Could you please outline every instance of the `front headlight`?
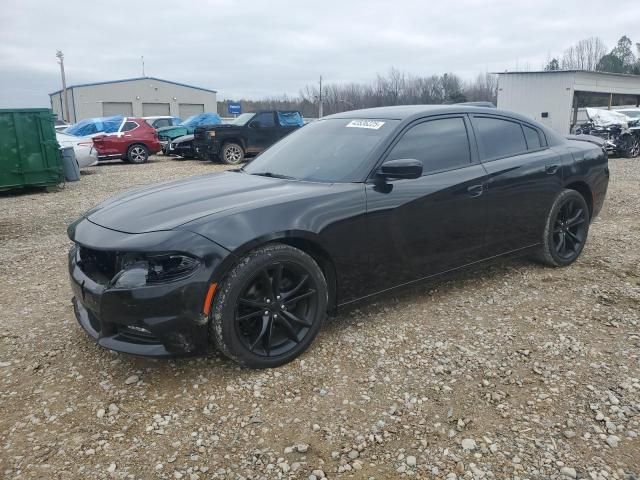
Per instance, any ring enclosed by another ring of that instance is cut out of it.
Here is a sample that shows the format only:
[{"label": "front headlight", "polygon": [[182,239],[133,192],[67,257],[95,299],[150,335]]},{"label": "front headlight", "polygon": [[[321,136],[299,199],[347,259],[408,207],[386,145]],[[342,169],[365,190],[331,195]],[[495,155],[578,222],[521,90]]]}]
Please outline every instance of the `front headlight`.
[{"label": "front headlight", "polygon": [[141,256],[134,254],[127,254],[122,256],[120,260],[121,270],[114,277],[111,283],[114,288],[135,288],[150,285],[155,285],[169,282],[187,277],[195,271],[199,264],[198,260],[190,256],[179,254],[173,254]]}]

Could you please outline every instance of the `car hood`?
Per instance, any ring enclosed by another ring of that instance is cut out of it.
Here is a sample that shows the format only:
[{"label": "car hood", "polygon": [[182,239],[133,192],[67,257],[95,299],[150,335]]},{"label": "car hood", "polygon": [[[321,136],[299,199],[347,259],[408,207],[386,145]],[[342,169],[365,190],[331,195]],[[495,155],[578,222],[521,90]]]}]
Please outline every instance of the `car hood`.
[{"label": "car hood", "polygon": [[159,136],[174,137],[174,138],[180,136],[188,134],[193,133],[194,127],[176,126],[168,126],[166,127],[162,127],[156,130]]},{"label": "car hood", "polygon": [[189,135],[184,135],[176,138],[172,140],[172,143],[175,144],[192,141],[194,140],[194,134],[187,134]]},{"label": "car hood", "polygon": [[168,230],[175,228],[206,216],[225,214],[289,200],[295,197],[307,196],[317,190],[326,190],[331,185],[270,178],[238,172],[223,172],[145,187],[121,194],[106,201],[83,215],[93,223],[110,229],[132,234]]}]

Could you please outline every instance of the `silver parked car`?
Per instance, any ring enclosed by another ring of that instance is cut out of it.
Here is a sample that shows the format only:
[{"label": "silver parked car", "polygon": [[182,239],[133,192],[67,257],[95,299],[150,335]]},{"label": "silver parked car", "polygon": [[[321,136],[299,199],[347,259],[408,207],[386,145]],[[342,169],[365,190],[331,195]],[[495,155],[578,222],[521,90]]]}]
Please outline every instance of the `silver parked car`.
[{"label": "silver parked car", "polygon": [[173,116],[149,116],[147,117],[142,117],[149,125],[156,129],[164,127],[177,125],[182,122],[181,118]]},{"label": "silver parked car", "polygon": [[56,132],[56,137],[58,142],[61,147],[73,146],[75,155],[79,168],[83,168],[95,165],[98,163],[98,155],[97,151],[94,147],[92,138],[95,134],[93,135],[81,137],[65,134],[66,133]]}]

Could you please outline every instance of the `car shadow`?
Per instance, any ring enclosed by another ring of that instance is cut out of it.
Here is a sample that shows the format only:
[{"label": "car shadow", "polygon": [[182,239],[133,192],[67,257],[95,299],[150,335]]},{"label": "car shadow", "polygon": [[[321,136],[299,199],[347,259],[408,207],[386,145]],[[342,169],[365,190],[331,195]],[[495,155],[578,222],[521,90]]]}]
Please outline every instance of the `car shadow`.
[{"label": "car shadow", "polygon": [[[525,257],[517,257],[495,260],[488,264],[472,267],[453,273],[420,282],[414,286],[401,288],[393,291],[377,295],[367,301],[358,302],[341,309],[338,315],[329,317],[323,326],[318,337],[300,358],[313,354],[315,348],[329,336],[336,335],[348,326],[361,323],[362,334],[366,335],[367,326],[375,328],[377,322],[387,322],[390,308],[402,308],[402,304],[415,304],[427,298],[435,302],[457,295],[462,291],[477,286],[479,280],[486,281],[494,281],[511,271],[529,268],[534,264]],[[211,346],[209,353],[197,355],[184,355],[161,359],[157,359],[118,354],[119,361],[130,370],[146,370],[150,379],[160,382],[163,376],[179,369],[182,375],[186,374],[190,381],[203,374],[201,368],[206,368],[210,375],[217,373],[223,376],[240,372],[260,372],[262,371],[241,367]]]}]

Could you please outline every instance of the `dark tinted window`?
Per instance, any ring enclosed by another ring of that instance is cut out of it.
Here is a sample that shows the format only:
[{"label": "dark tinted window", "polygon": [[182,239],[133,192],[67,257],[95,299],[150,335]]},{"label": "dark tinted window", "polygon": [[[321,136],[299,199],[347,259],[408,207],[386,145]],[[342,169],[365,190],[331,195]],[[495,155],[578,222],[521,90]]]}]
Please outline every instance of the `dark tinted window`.
[{"label": "dark tinted window", "polygon": [[526,139],[527,145],[529,150],[536,150],[541,148],[542,146],[541,142],[540,137],[537,130],[531,127],[524,125],[522,125]]},{"label": "dark tinted window", "polygon": [[404,134],[398,143],[394,146],[387,159],[416,159],[423,162],[423,175],[435,172],[457,168],[470,164],[470,153],[468,137],[463,118],[447,118],[424,122],[413,127]]},{"label": "dark tinted window", "polygon": [[474,122],[482,149],[483,155],[483,159],[491,159],[519,154],[526,151],[527,147],[522,129],[519,123],[496,118],[480,117],[475,117]]},{"label": "dark tinted window", "polygon": [[326,182],[353,182],[362,181],[374,166],[374,159],[370,158],[372,152],[377,145],[390,134],[398,124],[398,120],[332,119],[325,119],[312,122],[288,135],[265,151],[244,167],[245,172],[254,174],[268,172],[273,174],[290,176],[302,180]]},{"label": "dark tinted window", "polygon": [[138,126],[137,123],[130,121],[127,122],[126,121],[121,130],[123,132],[129,131],[134,129]]},{"label": "dark tinted window", "polygon": [[252,122],[259,122],[261,128],[265,128],[274,127],[275,123],[273,113],[260,113],[253,118]]}]

